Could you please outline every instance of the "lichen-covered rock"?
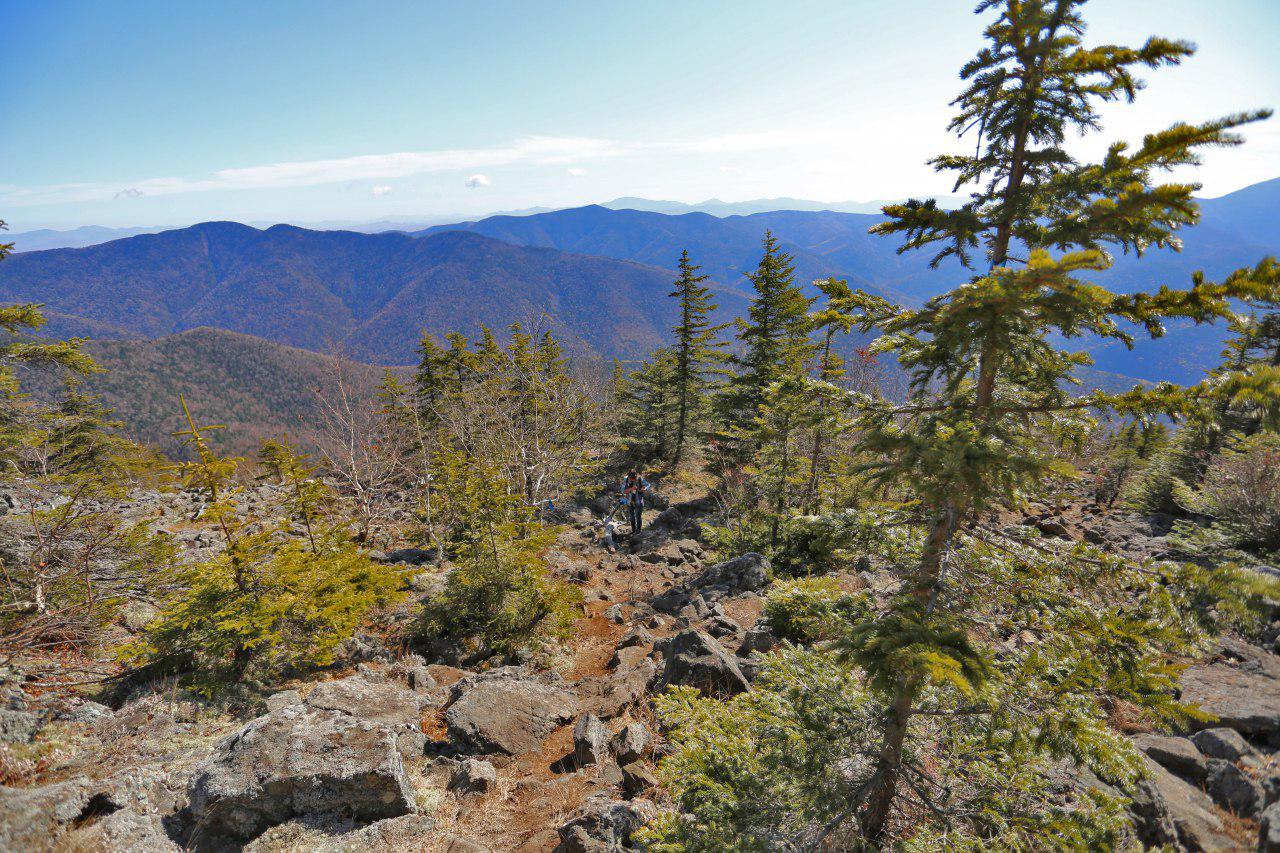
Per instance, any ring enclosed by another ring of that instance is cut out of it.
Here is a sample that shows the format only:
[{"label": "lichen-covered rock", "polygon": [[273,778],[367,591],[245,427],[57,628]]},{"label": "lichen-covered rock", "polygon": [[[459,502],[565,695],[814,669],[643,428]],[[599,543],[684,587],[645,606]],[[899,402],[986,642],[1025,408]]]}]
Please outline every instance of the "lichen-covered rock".
[{"label": "lichen-covered rock", "polygon": [[87,778],[79,778],[34,788],[16,788],[0,786],[0,850],[13,851],[47,849],[52,841],[85,812],[92,794],[92,786]]},{"label": "lichen-covered rock", "polygon": [[456,792],[465,794],[472,793],[485,793],[497,786],[497,775],[496,770],[491,762],[470,758],[463,761],[454,772],[449,783],[449,789]]},{"label": "lichen-covered rock", "polygon": [[1135,744],[1157,763],[1178,776],[1198,782],[1202,782],[1209,772],[1206,758],[1188,738],[1148,734],[1141,734],[1134,738]]},{"label": "lichen-covered rock", "polygon": [[76,831],[73,837],[74,849],[81,850],[124,851],[131,853],[180,853],[183,848],[171,838],[165,827],[163,818],[158,814],[125,809],[109,813],[90,823],[86,828]]},{"label": "lichen-covered rock", "polygon": [[0,707],[0,743],[7,744],[17,743],[21,744],[30,743],[46,722],[47,717],[44,713],[36,711],[4,709]]},{"label": "lichen-covered rock", "polygon": [[558,853],[615,853],[629,848],[632,834],[650,818],[649,811],[641,802],[629,802],[614,800],[604,796],[588,798],[576,815],[559,828],[560,845],[556,848]]},{"label": "lichen-covered rock", "polygon": [[574,758],[576,766],[580,768],[595,764],[602,764],[607,760],[609,753],[610,732],[595,714],[587,713],[581,715],[574,727],[573,737],[574,745]]},{"label": "lichen-covered rock", "polygon": [[1240,734],[1232,728],[1214,728],[1200,731],[1191,736],[1191,740],[1202,755],[1234,762],[1253,752],[1253,750]]},{"label": "lichen-covered rock", "polygon": [[450,738],[456,745],[484,752],[502,752],[514,755],[536,750],[550,733],[573,717],[577,707],[575,695],[564,688],[529,676],[517,668],[506,667],[464,679],[456,684],[445,716]]},{"label": "lichen-covered rock", "polygon": [[218,745],[213,755],[199,767],[188,787],[189,807],[195,826],[195,837],[205,844],[250,840],[269,827],[303,816],[341,812],[366,822],[415,812],[415,803],[393,727],[331,708],[290,705],[256,719]]},{"label": "lichen-covered rock", "polygon": [[1280,739],[1280,682],[1266,675],[1219,663],[1190,667],[1181,675],[1182,701],[1196,705],[1218,718],[1216,723],[1210,723],[1205,727],[1224,726],[1236,730],[1247,737],[1268,740]]},{"label": "lichen-covered rock", "polygon": [[396,734],[398,747],[406,760],[422,755],[426,739],[420,729],[422,697],[396,682],[364,675],[355,675],[346,678],[322,682],[315,687],[304,702],[308,707],[320,710],[332,710],[388,727]]},{"label": "lichen-covered rock", "polygon": [[751,552],[711,566],[705,572],[705,579],[711,583],[726,585],[733,589],[743,591],[758,591],[763,589],[771,580],[771,566],[768,558],[760,553]]},{"label": "lichen-covered rock", "polygon": [[661,677],[656,686],[659,690],[674,685],[692,686],[709,695],[730,696],[748,690],[749,684],[739,666],[736,658],[724,650],[715,639],[703,632],[695,630],[685,630],[660,646],[666,660]]},{"label": "lichen-covered rock", "polygon": [[653,738],[648,726],[640,722],[635,722],[625,726],[611,739],[611,748],[620,766],[642,759],[652,750]]}]

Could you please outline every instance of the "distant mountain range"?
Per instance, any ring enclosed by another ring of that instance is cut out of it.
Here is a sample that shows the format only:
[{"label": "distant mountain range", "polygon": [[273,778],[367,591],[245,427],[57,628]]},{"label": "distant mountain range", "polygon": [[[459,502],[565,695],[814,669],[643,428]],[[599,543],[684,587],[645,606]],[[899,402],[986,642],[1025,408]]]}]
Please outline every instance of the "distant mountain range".
[{"label": "distant mountain range", "polygon": [[162,226],[152,227],[126,227],[116,228],[97,226],[84,226],[67,230],[41,229],[11,233],[0,232],[0,243],[14,243],[14,252],[35,251],[58,248],[80,248],[143,234],[157,233],[166,229]]},{"label": "distant mountain range", "polygon": [[[883,216],[825,211],[773,211],[742,216],[717,217],[704,213],[666,214],[591,206],[524,217],[500,216],[424,230],[423,235],[463,229],[512,243],[553,248],[665,266],[684,248],[723,286],[745,288],[743,274],[756,264],[762,232],[770,229],[796,258],[797,277],[803,282],[834,275],[848,279],[850,284],[914,305],[948,290],[971,274],[952,261],[930,270],[928,251],[897,255],[899,241],[866,233]],[[1113,268],[1095,277],[1098,282],[1122,292],[1188,285],[1192,271],[1201,270],[1214,279],[1271,254],[1280,254],[1280,178],[1204,202],[1202,223],[1182,231],[1183,251],[1159,250],[1141,257],[1119,256]],[[1216,364],[1225,334],[1221,326],[1172,325],[1164,339],[1140,342],[1131,352],[1118,343],[1084,342],[1076,344],[1092,350],[1099,370],[1149,380],[1199,381],[1207,367]]]},{"label": "distant mountain range", "polygon": [[[676,215],[681,214],[699,212],[721,217],[780,211],[824,211],[871,214],[879,214],[884,206],[898,200],[824,202],[784,197],[732,202],[710,199],[696,203],[644,199],[636,197],[622,197],[600,204],[604,207],[617,210],[628,209]],[[959,206],[964,199],[954,196],[938,197],[939,206],[950,208]]]},{"label": "distant mountain range", "polygon": [[[668,294],[676,260],[684,248],[714,278],[724,319],[744,313],[748,272],[759,259],[761,237],[770,229],[794,257],[801,282],[834,276],[911,305],[949,289],[969,275],[953,263],[931,271],[927,253],[896,254],[897,241],[867,234],[880,215],[831,211],[785,210],[723,216],[700,212],[674,214],[593,206],[524,215],[503,215],[405,233],[370,234],[276,226],[263,230],[226,222],[131,237],[87,248],[20,253],[0,265],[0,299],[45,303],[53,333],[109,338],[154,338],[208,325],[320,352],[335,345],[366,361],[409,364],[420,329],[474,333],[482,323],[499,330],[514,320],[530,320],[545,314],[570,344],[607,356],[640,357],[667,339],[673,317]],[[1124,256],[1098,281],[1121,291],[1185,285],[1195,269],[1215,278],[1280,250],[1280,183],[1280,178],[1204,203],[1203,224],[1183,232],[1184,252],[1154,251],[1141,261]],[[1149,380],[1197,381],[1216,360],[1224,333],[1216,328],[1174,326],[1163,340],[1141,343],[1131,354],[1119,345],[1090,343],[1101,371]]]},{"label": "distant mountain range", "polygon": [[[316,351],[338,348],[369,362],[401,364],[412,362],[420,331],[477,333],[483,323],[501,333],[510,322],[549,320],[568,344],[609,356],[642,357],[665,340],[671,320],[667,296],[673,279],[669,272],[637,263],[501,242],[478,234],[451,232],[417,238],[398,233],[366,234],[275,226],[263,231],[228,221],[118,240],[93,247],[17,254],[0,265],[0,290],[6,301],[36,301],[45,304],[50,334],[124,338],[158,337],[202,326],[221,328]],[[739,314],[746,306],[741,296],[726,292],[721,299],[724,318]]]}]

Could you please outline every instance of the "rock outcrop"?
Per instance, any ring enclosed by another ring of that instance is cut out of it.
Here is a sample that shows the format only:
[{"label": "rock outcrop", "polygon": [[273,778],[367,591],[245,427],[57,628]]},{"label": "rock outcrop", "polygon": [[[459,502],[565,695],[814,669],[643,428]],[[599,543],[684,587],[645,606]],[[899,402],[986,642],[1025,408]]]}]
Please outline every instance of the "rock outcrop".
[{"label": "rock outcrop", "polygon": [[498,752],[514,755],[537,750],[545,738],[560,725],[573,718],[577,708],[576,698],[572,692],[545,679],[532,677],[520,668],[505,667],[460,680],[455,686],[445,716],[451,741],[461,748],[482,752]]},{"label": "rock outcrop", "polygon": [[297,817],[339,813],[367,822],[415,812],[415,799],[403,764],[404,752],[421,751],[422,735],[414,728],[418,715],[417,695],[401,687],[356,676],[319,685],[305,703],[286,704],[256,719],[220,743],[211,757],[200,766],[187,788],[195,838],[207,845],[250,840],[270,827]]}]

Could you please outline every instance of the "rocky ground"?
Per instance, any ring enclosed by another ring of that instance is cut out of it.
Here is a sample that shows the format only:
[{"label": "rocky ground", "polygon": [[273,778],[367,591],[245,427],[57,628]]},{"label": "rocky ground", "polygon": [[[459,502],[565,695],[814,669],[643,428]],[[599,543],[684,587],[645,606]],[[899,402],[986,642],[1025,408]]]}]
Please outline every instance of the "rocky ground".
[{"label": "rocky ground", "polygon": [[[347,643],[341,663],[323,673],[216,704],[186,693],[170,682],[142,685],[96,702],[16,668],[0,674],[0,746],[20,773],[0,793],[0,850],[256,851],[601,851],[627,849],[631,832],[662,802],[654,764],[664,749],[646,699],[669,684],[689,684],[724,697],[748,689],[756,668],[752,655],[775,644],[760,615],[769,578],[767,561],[754,553],[712,563],[699,542],[699,521],[712,507],[695,499],[648,512],[646,529],[612,555],[598,543],[590,507],[571,508],[548,562],[555,572],[581,585],[586,597],[574,640],[548,667],[461,668],[395,649],[369,634]],[[1275,651],[1230,639],[1183,675],[1184,695],[1217,717],[1193,733],[1132,733],[1153,771],[1133,805],[1144,842],[1195,850],[1280,850],[1280,660]],[[1162,525],[1115,512],[1094,512],[1080,504],[1036,507],[1024,520],[1048,537],[1088,539],[1134,555],[1159,556],[1164,550]],[[441,580],[423,552],[408,548],[385,557],[422,565],[414,586],[423,596]],[[844,585],[884,594],[897,583],[885,572],[866,571],[842,576]],[[189,549],[210,547],[197,530],[184,530],[181,507],[170,525]],[[411,604],[389,617],[411,619]]]}]

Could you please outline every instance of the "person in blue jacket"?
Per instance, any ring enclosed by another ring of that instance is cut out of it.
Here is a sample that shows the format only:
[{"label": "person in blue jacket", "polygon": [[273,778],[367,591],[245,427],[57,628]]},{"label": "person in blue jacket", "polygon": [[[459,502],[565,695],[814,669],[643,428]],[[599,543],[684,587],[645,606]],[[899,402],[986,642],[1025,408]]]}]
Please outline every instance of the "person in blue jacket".
[{"label": "person in blue jacket", "polygon": [[627,514],[632,534],[637,533],[641,528],[645,494],[649,486],[642,476],[633,468],[627,474],[622,484],[622,497],[627,509]]}]

